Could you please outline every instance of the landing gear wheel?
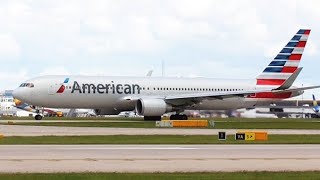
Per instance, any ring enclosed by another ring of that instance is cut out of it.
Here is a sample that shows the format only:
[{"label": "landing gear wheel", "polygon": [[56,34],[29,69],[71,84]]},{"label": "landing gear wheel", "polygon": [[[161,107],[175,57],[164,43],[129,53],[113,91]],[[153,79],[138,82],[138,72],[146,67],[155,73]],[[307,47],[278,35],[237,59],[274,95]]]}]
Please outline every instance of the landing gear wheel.
[{"label": "landing gear wheel", "polygon": [[181,115],[181,119],[185,120],[189,120],[188,119],[187,115]]},{"label": "landing gear wheel", "polygon": [[170,120],[176,120],[178,118],[176,116],[178,115],[171,115],[170,118]]},{"label": "landing gear wheel", "polygon": [[175,114],[170,116],[170,120],[188,120],[188,119],[187,115],[181,114]]},{"label": "landing gear wheel", "polygon": [[161,121],[161,116],[144,116],[144,121]]},{"label": "landing gear wheel", "polygon": [[42,118],[42,116],[40,115],[36,115],[35,118],[35,120],[41,120]]}]

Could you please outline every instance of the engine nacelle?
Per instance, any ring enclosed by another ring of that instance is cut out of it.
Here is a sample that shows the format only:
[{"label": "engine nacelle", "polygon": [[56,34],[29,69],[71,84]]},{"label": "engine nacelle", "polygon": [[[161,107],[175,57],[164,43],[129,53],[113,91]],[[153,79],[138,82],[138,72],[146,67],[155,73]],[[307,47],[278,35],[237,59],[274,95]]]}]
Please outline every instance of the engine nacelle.
[{"label": "engine nacelle", "polygon": [[118,115],[121,111],[116,110],[112,109],[94,109],[94,113],[97,115]]},{"label": "engine nacelle", "polygon": [[171,112],[172,110],[172,106],[168,104],[162,99],[139,99],[138,101],[137,99],[136,108],[135,106],[136,111],[139,115],[148,116],[160,116],[166,113],[167,112]]}]

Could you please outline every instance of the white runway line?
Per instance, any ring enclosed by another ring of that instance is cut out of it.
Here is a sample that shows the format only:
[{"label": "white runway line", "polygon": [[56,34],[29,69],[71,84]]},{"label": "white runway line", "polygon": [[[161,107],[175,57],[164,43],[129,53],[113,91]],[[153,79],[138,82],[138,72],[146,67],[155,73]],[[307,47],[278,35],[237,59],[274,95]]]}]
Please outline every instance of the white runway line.
[{"label": "white runway line", "polygon": [[320,170],[319,163],[320,165],[320,145],[0,145],[0,172],[82,172],[86,171],[97,172],[193,172],[216,171],[305,171]]}]

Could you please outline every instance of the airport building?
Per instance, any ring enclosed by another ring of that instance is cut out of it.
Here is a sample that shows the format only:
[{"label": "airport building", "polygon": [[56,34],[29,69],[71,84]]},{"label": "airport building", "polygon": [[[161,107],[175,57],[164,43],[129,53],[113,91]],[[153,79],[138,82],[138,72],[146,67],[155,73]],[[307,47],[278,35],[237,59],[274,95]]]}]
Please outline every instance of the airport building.
[{"label": "airport building", "polygon": [[12,94],[12,91],[5,91],[1,93],[0,94],[0,115],[5,116],[17,116],[17,111],[18,111],[14,106],[14,99],[11,94]]},{"label": "airport building", "polygon": [[33,114],[29,112],[17,109],[15,106],[14,98],[13,98],[12,94],[12,90],[5,90],[7,91],[0,92],[0,116],[17,116],[21,117],[26,116],[32,116]]}]

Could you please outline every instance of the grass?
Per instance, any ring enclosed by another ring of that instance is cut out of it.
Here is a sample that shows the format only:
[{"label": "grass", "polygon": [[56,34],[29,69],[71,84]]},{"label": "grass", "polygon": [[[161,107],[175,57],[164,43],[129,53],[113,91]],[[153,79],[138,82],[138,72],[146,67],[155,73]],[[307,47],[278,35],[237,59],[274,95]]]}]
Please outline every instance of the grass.
[{"label": "grass", "polygon": [[[38,121],[40,122],[33,122],[29,123],[25,122],[16,122],[13,124],[17,125],[21,125],[40,126],[54,126],[73,127],[113,127],[132,128],[155,128],[155,122],[111,122],[93,122],[95,121],[89,122],[44,122]],[[7,122],[3,123],[0,123],[1,124],[7,124]]]},{"label": "grass", "polygon": [[202,180],[221,179],[240,180],[257,180],[255,179],[270,180],[279,179],[284,180],[288,179],[292,180],[311,179],[319,179],[320,175],[320,172],[312,171],[306,172],[229,172],[231,173],[225,172],[209,173],[205,172],[201,173],[41,173],[29,173],[7,174],[0,174],[0,179],[11,180],[40,180],[44,179],[49,180],[87,180],[105,180],[109,179],[118,180],[128,179],[133,180],[145,180],[149,179],[156,180],[165,180],[169,179],[186,180],[191,180],[195,179]]},{"label": "grass", "polygon": [[[253,119],[234,118],[230,119],[214,119],[215,124],[214,129],[320,129],[320,121],[316,119]],[[155,122],[146,121],[136,122],[98,122],[94,120],[90,122],[86,121],[82,122],[40,122],[42,121],[36,122],[16,122],[13,124],[20,125],[27,125],[48,126],[56,126],[79,127],[112,127],[135,128],[155,128]],[[0,121],[0,124],[7,124],[7,121]]]},{"label": "grass", "polygon": [[23,144],[320,144],[320,135],[269,135],[269,141],[248,141],[240,140],[236,141],[233,135],[228,135],[226,141],[219,141],[216,135],[154,135],[112,135],[110,136],[37,136],[33,137],[21,136],[11,136],[0,139],[0,145]]},{"label": "grass", "polygon": [[[77,121],[82,120],[122,120],[131,121],[129,120],[136,121],[143,121],[143,118],[141,117],[129,117],[131,118],[125,117],[43,117],[43,120],[79,120]],[[34,117],[16,117],[4,116],[0,116],[0,120],[35,120]]]}]

